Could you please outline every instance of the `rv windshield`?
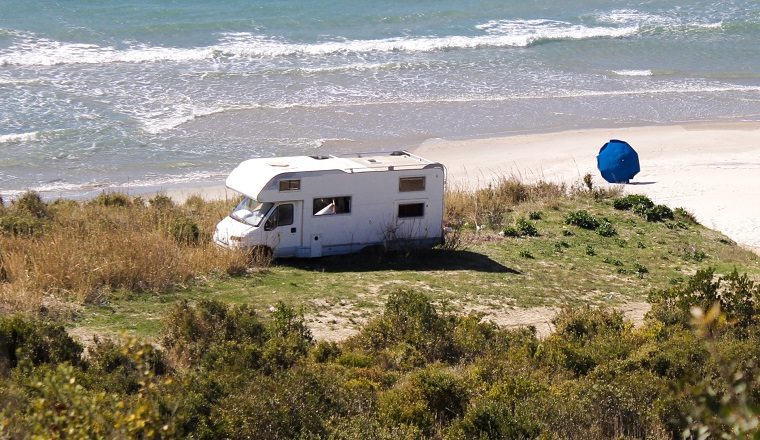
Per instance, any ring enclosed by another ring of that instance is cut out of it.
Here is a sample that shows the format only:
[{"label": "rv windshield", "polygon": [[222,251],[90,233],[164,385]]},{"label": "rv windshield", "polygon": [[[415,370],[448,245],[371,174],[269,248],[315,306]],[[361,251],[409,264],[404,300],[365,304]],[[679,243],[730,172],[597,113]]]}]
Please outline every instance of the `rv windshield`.
[{"label": "rv windshield", "polygon": [[254,226],[259,226],[260,222],[266,215],[273,205],[272,203],[261,203],[253,199],[246,197],[236,206],[230,215],[235,220]]}]

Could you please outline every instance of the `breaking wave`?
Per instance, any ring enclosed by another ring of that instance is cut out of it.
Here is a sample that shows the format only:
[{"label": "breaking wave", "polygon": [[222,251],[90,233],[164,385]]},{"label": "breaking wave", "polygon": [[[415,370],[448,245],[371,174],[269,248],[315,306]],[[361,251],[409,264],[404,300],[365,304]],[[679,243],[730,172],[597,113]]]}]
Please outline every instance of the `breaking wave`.
[{"label": "breaking wave", "polygon": [[543,41],[592,39],[597,38],[618,38],[633,35],[637,32],[637,26],[611,27],[590,27],[552,20],[495,20],[475,26],[485,34],[470,36],[433,36],[401,37],[381,39],[328,41],[313,43],[296,43],[245,32],[223,34],[218,44],[204,47],[180,48],[139,45],[124,49],[90,44],[62,42],[39,37],[34,34],[15,32],[17,43],[0,53],[0,65],[47,66],[66,64],[145,63],[150,62],[183,62],[229,58],[269,58],[291,56],[318,56],[336,54],[363,54],[379,52],[423,52],[490,47],[527,47]]}]

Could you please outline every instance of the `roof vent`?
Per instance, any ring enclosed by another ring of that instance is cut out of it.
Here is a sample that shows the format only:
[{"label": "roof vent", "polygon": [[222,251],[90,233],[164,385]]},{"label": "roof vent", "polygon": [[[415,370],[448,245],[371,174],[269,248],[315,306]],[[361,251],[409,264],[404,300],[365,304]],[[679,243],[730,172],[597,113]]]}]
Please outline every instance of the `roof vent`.
[{"label": "roof vent", "polygon": [[407,154],[403,151],[394,151],[390,153],[390,156],[403,156]]},{"label": "roof vent", "polygon": [[308,156],[316,160],[323,160],[331,158],[329,157],[331,156],[323,155],[312,155]]}]

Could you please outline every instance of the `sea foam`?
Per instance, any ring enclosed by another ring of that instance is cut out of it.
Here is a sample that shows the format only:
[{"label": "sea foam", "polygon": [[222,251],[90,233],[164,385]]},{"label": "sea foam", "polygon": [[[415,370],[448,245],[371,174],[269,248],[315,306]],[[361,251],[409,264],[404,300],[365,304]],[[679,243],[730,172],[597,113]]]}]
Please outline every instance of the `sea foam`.
[{"label": "sea foam", "polygon": [[542,41],[559,40],[577,40],[597,38],[618,38],[632,35],[637,32],[637,26],[615,27],[591,27],[550,20],[493,20],[475,27],[486,34],[470,35],[399,37],[380,39],[326,41],[314,43],[300,43],[244,32],[222,34],[218,44],[204,47],[182,48],[138,45],[124,49],[118,49],[112,46],[62,42],[44,38],[28,33],[17,33],[15,44],[0,52],[0,65],[45,66],[68,64],[144,63],[151,62],[184,62],[225,58],[258,58],[296,56],[319,56],[335,54],[364,54],[376,52],[427,52],[458,49],[471,49],[485,47],[527,47]]}]

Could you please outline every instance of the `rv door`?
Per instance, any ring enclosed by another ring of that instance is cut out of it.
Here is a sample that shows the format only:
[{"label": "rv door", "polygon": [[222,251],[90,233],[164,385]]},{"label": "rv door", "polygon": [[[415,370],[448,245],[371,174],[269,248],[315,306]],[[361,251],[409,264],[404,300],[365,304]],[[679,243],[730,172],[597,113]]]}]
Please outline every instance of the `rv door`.
[{"label": "rv door", "polygon": [[273,208],[264,224],[264,228],[267,238],[267,242],[274,251],[275,256],[282,257],[295,256],[297,251],[302,245],[302,201],[291,201],[287,202],[280,202]]}]

